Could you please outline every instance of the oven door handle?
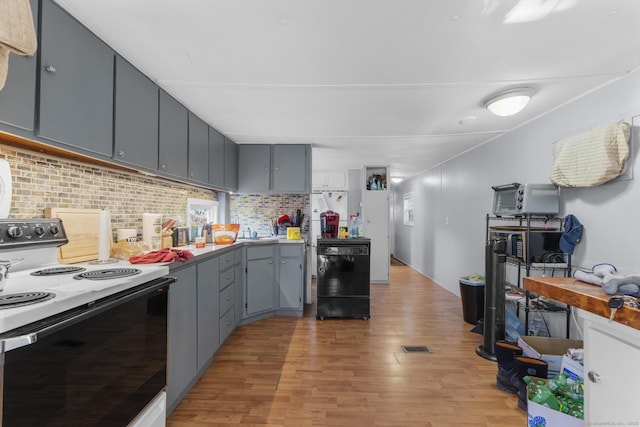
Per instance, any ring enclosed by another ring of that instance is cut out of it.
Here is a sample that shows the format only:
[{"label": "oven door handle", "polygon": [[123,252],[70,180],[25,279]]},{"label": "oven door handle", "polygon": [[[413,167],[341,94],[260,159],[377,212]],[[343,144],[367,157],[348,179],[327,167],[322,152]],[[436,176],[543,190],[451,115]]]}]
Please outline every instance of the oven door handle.
[{"label": "oven door handle", "polygon": [[7,338],[0,340],[0,353],[5,353],[12,350],[32,344],[37,341],[37,333],[31,333],[29,334]]}]

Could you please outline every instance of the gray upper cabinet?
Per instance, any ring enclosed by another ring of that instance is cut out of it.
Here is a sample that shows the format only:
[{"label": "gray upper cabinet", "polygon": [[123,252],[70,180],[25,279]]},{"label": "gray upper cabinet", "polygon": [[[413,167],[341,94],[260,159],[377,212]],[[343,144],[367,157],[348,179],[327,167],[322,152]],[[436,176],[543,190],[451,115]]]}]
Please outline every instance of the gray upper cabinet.
[{"label": "gray upper cabinet", "polygon": [[268,193],[270,189],[271,158],[270,153],[271,149],[270,145],[244,144],[239,146],[238,186],[238,191],[244,193]]},{"label": "gray upper cabinet", "polygon": [[[33,130],[34,124],[36,81],[36,76],[37,64],[36,55],[28,56],[22,56],[11,53],[9,56],[9,65],[6,82],[4,87],[0,92],[0,122],[29,131]],[[38,5],[38,0],[30,0],[30,4],[35,22],[37,25]]]},{"label": "gray upper cabinet", "polygon": [[160,89],[159,124],[159,170],[161,173],[181,178],[187,178],[188,164],[188,110],[176,100],[164,91]]},{"label": "gray upper cabinet", "polygon": [[51,1],[45,0],[42,4],[41,22],[39,83],[40,97],[37,135],[43,138],[76,148],[80,151],[103,157],[111,158],[113,150],[113,100],[114,52],[104,43]]},{"label": "gray upper cabinet", "polygon": [[211,127],[208,128],[209,136],[209,184],[215,188],[220,189],[225,189],[225,137],[215,129]]},{"label": "gray upper cabinet", "polygon": [[280,194],[287,193],[311,193],[311,146],[302,144],[286,145],[270,145],[248,144],[239,146],[239,158],[238,191],[245,193],[257,193],[261,194],[268,193]]},{"label": "gray upper cabinet", "polygon": [[310,186],[308,177],[307,158],[307,152],[308,146],[304,145],[275,145],[273,148],[273,191],[279,193],[294,193],[309,192]]},{"label": "gray upper cabinet", "polygon": [[235,191],[238,189],[239,181],[239,169],[238,171],[239,163],[239,149],[237,144],[231,140],[225,137],[224,148],[224,156],[225,160],[224,169],[224,189],[230,191]]},{"label": "gray upper cabinet", "polygon": [[125,60],[118,56],[116,60],[115,83],[115,105],[114,140],[115,148],[114,159],[120,162],[156,171],[158,167],[158,96],[159,90],[155,84]]},{"label": "gray upper cabinet", "polygon": [[190,112],[188,114],[188,124],[189,128],[188,133],[188,160],[189,180],[201,183],[207,184],[209,180],[209,126],[194,114]]}]

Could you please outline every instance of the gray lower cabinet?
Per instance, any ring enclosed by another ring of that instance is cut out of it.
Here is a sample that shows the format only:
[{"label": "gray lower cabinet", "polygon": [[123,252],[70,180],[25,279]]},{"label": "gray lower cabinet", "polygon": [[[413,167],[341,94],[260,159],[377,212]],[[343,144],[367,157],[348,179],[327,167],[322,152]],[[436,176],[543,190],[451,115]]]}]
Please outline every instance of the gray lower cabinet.
[{"label": "gray lower cabinet", "polygon": [[246,248],[246,305],[245,309],[248,316],[274,310],[275,306],[274,301],[274,288],[275,284],[274,275],[274,257],[275,245],[270,244],[268,245],[262,245],[250,246]]},{"label": "gray lower cabinet", "polygon": [[239,177],[238,179],[239,171],[239,149],[237,144],[231,140],[225,137],[224,140],[224,156],[225,160],[224,169],[224,189],[228,191],[235,191],[238,189]]},{"label": "gray lower cabinet", "polygon": [[154,83],[124,59],[117,55],[115,70],[114,160],[126,164],[154,171],[158,170],[158,115],[159,89]]},{"label": "gray lower cabinet", "polygon": [[[32,131],[34,127],[37,59],[35,54],[31,56],[22,56],[12,53],[9,56],[9,66],[6,79],[5,84],[0,93],[0,122],[22,129]],[[37,28],[38,4],[38,0],[30,0],[30,5],[35,23]]]},{"label": "gray lower cabinet", "polygon": [[198,339],[197,351],[198,355],[198,373],[208,364],[219,347],[220,340],[219,327],[219,303],[220,299],[219,286],[219,256],[197,264],[197,317],[198,331],[197,335]]},{"label": "gray lower cabinet", "polygon": [[219,301],[220,307],[220,321],[219,325],[220,331],[220,345],[224,342],[236,326],[235,317],[235,280],[234,257],[234,251],[230,251],[220,255],[220,274],[219,289],[220,297]]},{"label": "gray lower cabinet", "polygon": [[113,151],[113,102],[114,52],[103,42],[50,0],[44,0],[42,3],[39,53],[40,57],[39,103],[37,135],[60,144],[73,147],[80,152],[111,159]]},{"label": "gray lower cabinet", "polygon": [[160,90],[159,115],[159,170],[161,173],[180,178],[187,178],[188,170],[188,125],[188,111],[185,107],[163,90]]},{"label": "gray lower cabinet", "polygon": [[209,160],[208,165],[209,169],[208,180],[209,184],[215,188],[221,189],[225,189],[225,137],[215,129],[211,127],[208,128],[209,138]]},{"label": "gray lower cabinet", "polygon": [[244,295],[245,273],[244,260],[245,248],[239,248],[234,250],[235,289],[235,321],[237,325],[245,317],[244,310]]},{"label": "gray lower cabinet", "polygon": [[171,285],[169,294],[168,339],[167,393],[167,408],[169,413],[175,408],[191,386],[193,380],[197,374],[197,346],[198,342],[196,306],[197,296],[197,266],[194,265],[171,274],[176,277],[177,281]]},{"label": "gray lower cabinet", "polygon": [[207,184],[209,180],[209,126],[192,112],[188,112],[188,177],[190,181],[194,181],[200,183]]},{"label": "gray lower cabinet", "polygon": [[280,250],[279,263],[278,285],[279,295],[279,309],[292,310],[303,310],[303,305],[302,297],[303,289],[304,277],[303,273],[304,245],[300,244],[282,244],[278,246]]}]

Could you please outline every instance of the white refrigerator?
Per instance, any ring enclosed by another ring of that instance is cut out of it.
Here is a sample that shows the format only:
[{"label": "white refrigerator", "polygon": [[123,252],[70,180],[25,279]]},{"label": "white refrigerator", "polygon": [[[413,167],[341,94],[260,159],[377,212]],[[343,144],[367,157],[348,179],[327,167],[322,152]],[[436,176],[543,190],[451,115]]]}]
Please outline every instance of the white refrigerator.
[{"label": "white refrigerator", "polygon": [[339,214],[339,227],[348,226],[349,216],[347,205],[347,192],[341,191],[327,191],[325,192],[312,193],[311,198],[311,235],[312,247],[311,274],[315,277],[317,266],[317,257],[316,250],[317,238],[321,235],[320,218],[320,213],[331,210]]}]

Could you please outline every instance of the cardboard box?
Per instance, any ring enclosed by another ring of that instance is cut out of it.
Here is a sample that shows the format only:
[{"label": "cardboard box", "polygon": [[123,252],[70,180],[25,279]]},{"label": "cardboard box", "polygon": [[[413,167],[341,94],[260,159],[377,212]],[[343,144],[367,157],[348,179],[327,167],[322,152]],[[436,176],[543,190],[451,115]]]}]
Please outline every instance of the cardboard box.
[{"label": "cardboard box", "polygon": [[561,366],[561,373],[566,373],[571,381],[575,381],[579,378],[584,378],[584,366],[579,362],[572,359],[568,356],[564,355],[562,359]]},{"label": "cardboard box", "polygon": [[584,420],[563,413],[550,408],[528,400],[527,405],[528,419],[527,426],[563,427],[584,427]]},{"label": "cardboard box", "polygon": [[535,336],[520,336],[518,342],[518,346],[521,347],[525,356],[544,360],[548,365],[548,373],[547,377],[550,378],[560,373],[563,356],[569,348],[583,348],[583,341]]}]

